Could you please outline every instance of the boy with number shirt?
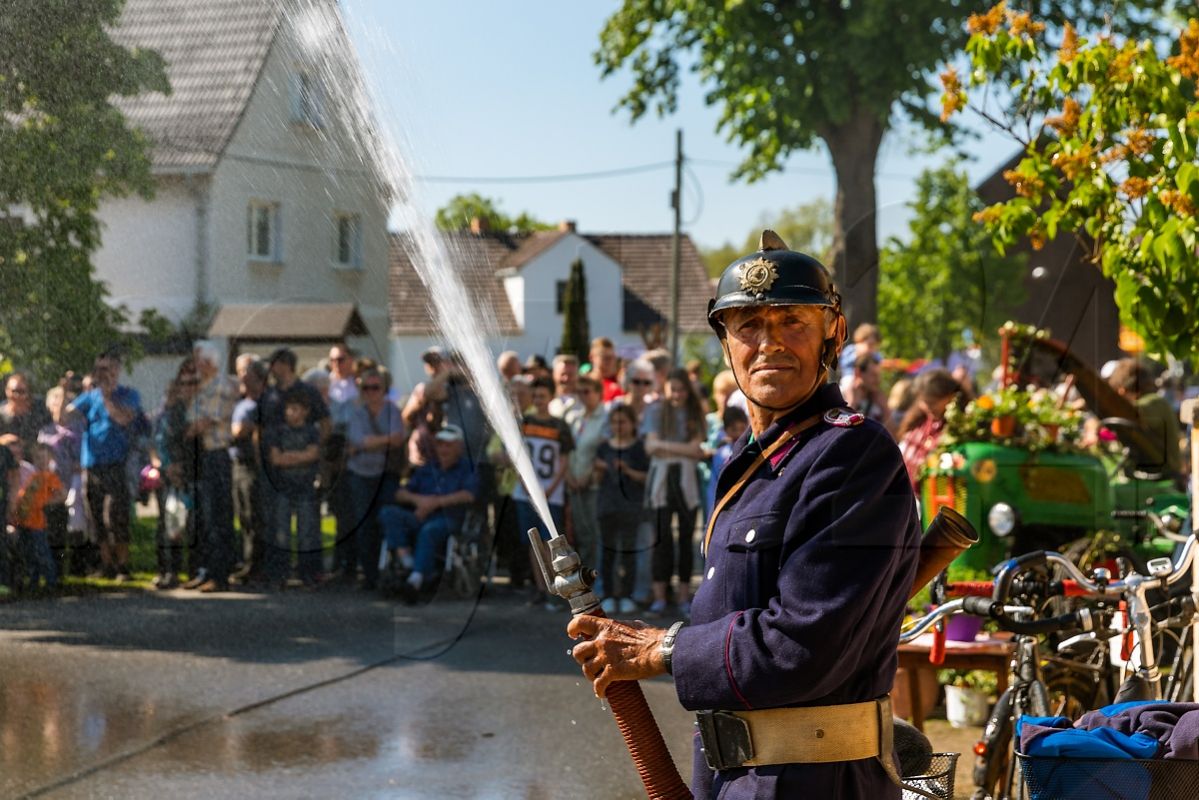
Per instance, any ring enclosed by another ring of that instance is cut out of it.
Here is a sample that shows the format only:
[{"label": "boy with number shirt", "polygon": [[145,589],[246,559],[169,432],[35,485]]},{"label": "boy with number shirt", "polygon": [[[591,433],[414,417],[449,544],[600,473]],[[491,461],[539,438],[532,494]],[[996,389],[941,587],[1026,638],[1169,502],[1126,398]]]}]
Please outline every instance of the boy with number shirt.
[{"label": "boy with number shirt", "polygon": [[[534,473],[547,501],[554,526],[559,533],[564,533],[564,481],[568,463],[567,456],[574,448],[573,436],[567,424],[550,413],[549,407],[554,395],[554,385],[551,379],[542,376],[532,382],[532,401],[533,411],[524,415],[521,426],[522,435],[533,465]],[[549,531],[538,515],[523,482],[518,482],[513,494],[517,512],[518,524],[522,535],[535,526],[544,540],[549,538]],[[530,596],[530,605],[545,604],[547,608],[554,608],[547,600],[540,571],[534,562],[532,570],[537,583]]]}]

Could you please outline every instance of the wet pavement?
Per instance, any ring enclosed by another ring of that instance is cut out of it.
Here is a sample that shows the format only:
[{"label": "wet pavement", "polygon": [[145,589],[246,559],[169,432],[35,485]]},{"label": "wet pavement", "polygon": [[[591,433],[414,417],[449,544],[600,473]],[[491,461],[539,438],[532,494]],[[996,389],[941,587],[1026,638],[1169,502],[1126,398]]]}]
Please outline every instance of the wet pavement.
[{"label": "wet pavement", "polygon": [[[610,714],[589,694],[566,651],[565,614],[527,608],[521,598],[499,591],[476,602],[440,599],[427,606],[408,607],[345,589],[271,594],[120,593],[0,605],[0,797],[103,798],[184,797],[526,798],[536,800],[583,794],[597,799],[645,797]],[[669,681],[659,678],[644,687],[684,777],[689,775],[691,718],[678,707]],[[937,749],[967,749],[978,735],[930,720],[929,731]],[[968,769],[959,769],[958,796],[968,796]]]},{"label": "wet pavement", "polygon": [[[314,593],[197,595],[188,592],[111,594],[0,606],[0,796],[61,798],[190,796],[229,797],[549,798],[581,793],[602,799],[644,796],[611,716],[592,698],[565,652],[565,614],[527,608],[518,597],[497,595],[475,602],[439,600],[413,609],[352,591],[329,588]],[[671,684],[658,679],[645,687],[681,768],[689,769],[690,718],[674,703]]]}]

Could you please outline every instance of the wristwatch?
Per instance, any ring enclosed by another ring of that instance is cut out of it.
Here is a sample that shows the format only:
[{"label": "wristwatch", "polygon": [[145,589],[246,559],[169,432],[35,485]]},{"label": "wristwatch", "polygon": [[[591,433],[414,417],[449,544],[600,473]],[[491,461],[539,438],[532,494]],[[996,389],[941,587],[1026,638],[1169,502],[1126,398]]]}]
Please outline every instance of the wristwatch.
[{"label": "wristwatch", "polygon": [[672,657],[676,638],[680,630],[684,627],[686,623],[682,621],[678,621],[669,627],[661,643],[660,648],[666,672],[672,675]]}]

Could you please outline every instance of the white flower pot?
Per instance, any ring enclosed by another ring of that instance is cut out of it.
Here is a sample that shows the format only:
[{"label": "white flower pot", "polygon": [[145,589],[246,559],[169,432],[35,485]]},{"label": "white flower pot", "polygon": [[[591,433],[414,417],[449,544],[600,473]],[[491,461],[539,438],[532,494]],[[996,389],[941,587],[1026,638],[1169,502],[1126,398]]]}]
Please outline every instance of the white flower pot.
[{"label": "white flower pot", "polygon": [[946,713],[948,720],[953,727],[979,726],[985,723],[988,713],[988,696],[977,690],[959,686],[945,685],[946,699]]}]

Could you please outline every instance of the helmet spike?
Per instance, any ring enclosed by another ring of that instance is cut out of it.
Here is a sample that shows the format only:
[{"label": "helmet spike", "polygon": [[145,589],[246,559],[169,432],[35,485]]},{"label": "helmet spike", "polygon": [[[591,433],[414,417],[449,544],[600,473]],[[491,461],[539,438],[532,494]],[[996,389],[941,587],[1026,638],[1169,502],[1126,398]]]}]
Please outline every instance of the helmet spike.
[{"label": "helmet spike", "polygon": [[784,250],[789,249],[787,245],[774,230],[766,229],[761,233],[759,251]]}]

